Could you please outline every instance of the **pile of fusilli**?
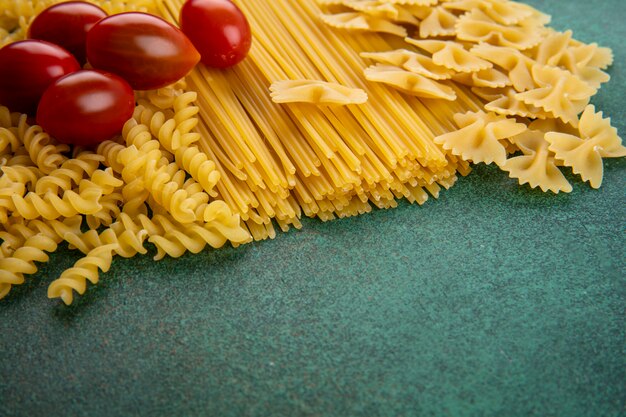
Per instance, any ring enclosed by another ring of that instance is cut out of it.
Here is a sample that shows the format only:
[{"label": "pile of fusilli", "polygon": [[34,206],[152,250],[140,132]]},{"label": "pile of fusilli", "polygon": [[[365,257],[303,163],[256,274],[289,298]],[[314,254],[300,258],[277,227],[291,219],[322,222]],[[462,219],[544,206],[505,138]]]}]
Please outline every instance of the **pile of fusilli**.
[{"label": "pile of fusilli", "polygon": [[[0,240],[0,297],[5,296],[11,288],[24,282],[24,275],[37,272],[36,262],[45,262],[61,241],[69,242],[70,247],[81,251],[86,255],[50,285],[48,294],[70,304],[73,298],[73,290],[81,294],[86,290],[86,279],[94,284],[98,282],[99,270],[108,271],[114,255],[129,257],[146,252],[144,240],[154,243],[158,251],[156,260],[166,255],[179,256],[188,250],[197,253],[207,245],[216,248],[228,241],[241,244],[249,239],[249,233],[240,226],[240,220],[223,201],[215,199],[214,186],[220,177],[214,165],[194,144],[200,136],[193,131],[197,121],[196,92],[186,92],[175,86],[155,91],[138,93],[135,115],[125,124],[122,135],[115,140],[103,142],[95,151],[76,147],[70,151],[67,146],[58,144],[37,125],[29,125],[26,115],[10,113],[6,107],[0,107],[0,155],[3,174],[0,178]],[[89,226],[85,232],[81,226]]]}]

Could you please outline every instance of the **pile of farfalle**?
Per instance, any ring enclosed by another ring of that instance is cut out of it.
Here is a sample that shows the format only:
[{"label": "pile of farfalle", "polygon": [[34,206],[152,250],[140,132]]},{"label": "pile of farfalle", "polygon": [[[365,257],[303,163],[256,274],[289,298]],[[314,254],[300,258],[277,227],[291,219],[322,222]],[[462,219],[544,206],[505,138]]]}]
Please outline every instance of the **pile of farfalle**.
[{"label": "pile of farfalle", "polygon": [[467,87],[484,102],[482,111],[457,113],[454,118],[458,130],[438,136],[435,141],[453,154],[473,163],[494,163],[524,184],[555,192],[569,192],[573,189],[562,173],[560,167],[568,167],[595,188],[601,186],[603,171],[602,158],[625,157],[626,151],[616,130],[590,103],[590,99],[610,77],[604,70],[612,64],[613,57],[610,49],[574,40],[571,31],[559,32],[547,27],[550,17],[525,4],[504,0],[317,0],[325,11],[320,20],[339,30],[385,33],[394,49],[363,52],[361,56],[372,64],[363,71],[367,80],[382,83],[408,94],[424,98],[449,101],[459,100],[454,90],[460,85]]}]

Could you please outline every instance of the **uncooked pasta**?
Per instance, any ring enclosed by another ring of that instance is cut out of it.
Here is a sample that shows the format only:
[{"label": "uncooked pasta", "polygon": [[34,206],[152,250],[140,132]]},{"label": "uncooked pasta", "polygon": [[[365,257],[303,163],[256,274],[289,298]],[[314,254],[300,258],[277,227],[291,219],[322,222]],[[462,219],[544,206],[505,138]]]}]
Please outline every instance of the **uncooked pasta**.
[{"label": "uncooked pasta", "polygon": [[[467,175],[475,163],[495,164],[520,183],[555,193],[573,190],[560,168],[565,165],[596,189],[602,183],[602,158],[626,156],[626,149],[609,119],[588,102],[609,76],[604,70],[614,61],[609,49],[575,40],[571,31],[559,32],[547,26],[550,17],[524,4],[506,0],[234,0],[248,18],[254,36],[247,59],[229,69],[211,69],[199,64],[185,79],[159,90],[136,92],[136,108],[119,135],[93,149],[63,146],[25,116],[0,105],[0,299],[23,280],[63,242],[85,255],[50,285],[48,295],[69,304],[109,269],[116,256],[129,257],[145,254],[147,242],[157,248],[156,260],[223,246],[276,237],[276,229],[300,228],[302,215],[327,220],[396,206],[398,198],[421,204],[454,184],[458,175]],[[34,16],[57,0],[0,0],[0,46],[23,39]],[[183,0],[93,0],[110,14],[136,10],[156,14],[176,25]]]}]

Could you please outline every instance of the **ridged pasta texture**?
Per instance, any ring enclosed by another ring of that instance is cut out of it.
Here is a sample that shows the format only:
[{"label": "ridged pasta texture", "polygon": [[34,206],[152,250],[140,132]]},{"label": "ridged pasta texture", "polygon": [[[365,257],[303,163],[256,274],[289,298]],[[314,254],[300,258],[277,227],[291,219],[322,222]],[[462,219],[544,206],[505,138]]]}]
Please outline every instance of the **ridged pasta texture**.
[{"label": "ridged pasta texture", "polygon": [[[589,100],[610,77],[605,71],[614,59],[609,49],[575,40],[571,31],[559,32],[549,27],[550,17],[527,5],[507,0],[233,0],[248,17],[254,37],[249,56],[236,66],[222,71],[199,65],[184,79],[160,90],[136,92],[136,109],[119,135],[91,150],[59,144],[25,115],[0,107],[0,298],[37,271],[37,262],[46,262],[62,241],[85,256],[50,285],[48,295],[69,304],[109,269],[115,256],[130,257],[147,253],[146,244],[156,247],[156,260],[223,246],[276,237],[276,229],[300,228],[302,215],[328,220],[396,206],[398,198],[421,204],[454,184],[458,174],[468,175],[472,164],[492,162],[520,183],[555,193],[573,190],[561,170],[566,166],[596,189],[602,183],[602,158],[626,156],[626,149],[609,121]],[[23,39],[34,16],[57,0],[0,0],[0,46]],[[111,14],[135,10],[154,13],[176,25],[183,0],[93,0]]]}]

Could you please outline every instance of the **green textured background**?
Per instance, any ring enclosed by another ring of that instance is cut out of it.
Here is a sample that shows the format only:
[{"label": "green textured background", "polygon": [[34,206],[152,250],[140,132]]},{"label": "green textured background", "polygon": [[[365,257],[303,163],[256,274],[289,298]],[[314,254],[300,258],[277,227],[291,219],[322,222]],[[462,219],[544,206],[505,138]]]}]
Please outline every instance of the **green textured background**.
[{"label": "green textured background", "polygon": [[[402,203],[398,209],[327,223],[307,219],[304,230],[278,235],[278,239],[155,263],[148,257],[116,261],[110,272],[70,309],[46,298],[46,285],[79,257],[63,249],[32,279],[0,303],[0,416],[103,416],[126,415],[165,416],[269,416],[624,416],[626,399],[625,160],[606,161],[604,185],[597,191],[575,180],[572,194],[555,196],[519,187],[505,174],[485,165],[421,208]],[[623,137],[626,132],[625,102],[626,84],[626,0],[532,0],[532,4],[553,15],[553,27],[574,29],[576,38],[612,47],[617,61],[610,71],[613,78],[592,101],[613,119]]]}]

